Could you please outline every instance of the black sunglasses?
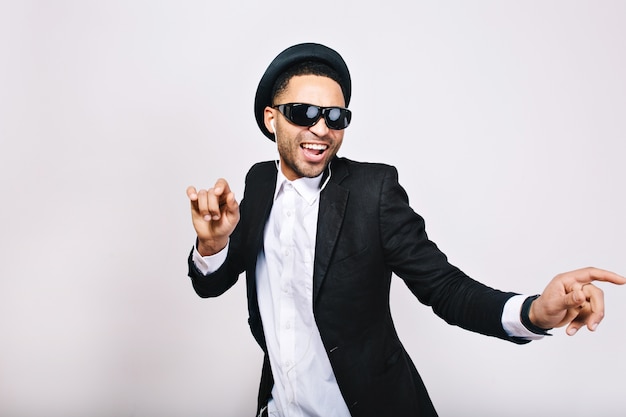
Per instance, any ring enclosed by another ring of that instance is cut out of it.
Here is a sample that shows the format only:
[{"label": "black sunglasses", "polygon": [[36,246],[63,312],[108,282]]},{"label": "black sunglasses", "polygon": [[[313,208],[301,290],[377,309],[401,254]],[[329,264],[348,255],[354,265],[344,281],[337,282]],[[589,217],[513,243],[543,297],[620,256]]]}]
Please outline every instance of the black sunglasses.
[{"label": "black sunglasses", "polygon": [[339,107],[322,107],[309,104],[297,103],[289,103],[272,106],[273,108],[278,109],[289,121],[298,126],[309,127],[314,126],[323,115],[326,123],[329,129],[340,130],[347,128],[351,120],[351,111],[345,108]]}]

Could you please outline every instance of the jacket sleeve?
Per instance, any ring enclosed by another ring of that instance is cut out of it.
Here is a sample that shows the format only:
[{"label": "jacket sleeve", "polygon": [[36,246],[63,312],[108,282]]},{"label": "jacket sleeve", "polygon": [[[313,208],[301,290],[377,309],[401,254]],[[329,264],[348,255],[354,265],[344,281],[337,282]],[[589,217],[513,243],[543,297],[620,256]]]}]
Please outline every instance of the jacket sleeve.
[{"label": "jacket sleeve", "polygon": [[226,260],[219,269],[212,273],[205,275],[197,268],[193,260],[193,247],[188,258],[188,275],[191,279],[193,287],[197,294],[201,297],[205,298],[218,296],[222,294],[230,288],[236,283],[241,272],[236,267],[231,260],[230,247],[229,248],[229,254]]},{"label": "jacket sleeve", "polygon": [[382,182],[380,200],[380,217],[381,233],[386,261],[396,275],[403,279],[407,286],[422,303],[431,306],[436,314],[450,324],[459,326],[468,330],[512,341],[516,343],[526,343],[523,339],[509,337],[503,329],[501,319],[505,303],[514,293],[500,291],[489,287],[469,277],[459,269],[449,263],[445,255],[427,235],[423,218],[413,211],[409,205],[407,194],[398,182],[397,172],[395,168],[391,168]]}]

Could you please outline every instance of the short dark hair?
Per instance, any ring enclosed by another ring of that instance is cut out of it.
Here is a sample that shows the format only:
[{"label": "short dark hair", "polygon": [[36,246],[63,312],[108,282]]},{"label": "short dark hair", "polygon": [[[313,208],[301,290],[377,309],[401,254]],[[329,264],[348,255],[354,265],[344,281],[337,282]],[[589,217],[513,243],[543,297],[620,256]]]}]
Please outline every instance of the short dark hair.
[{"label": "short dark hair", "polygon": [[[275,97],[283,92],[284,92],[290,80],[295,76],[310,75],[323,76],[331,79],[336,82],[341,86],[341,79],[338,73],[328,65],[318,61],[304,61],[291,67],[278,76],[273,86],[271,96],[273,105]],[[342,87],[342,93],[345,93]]]}]

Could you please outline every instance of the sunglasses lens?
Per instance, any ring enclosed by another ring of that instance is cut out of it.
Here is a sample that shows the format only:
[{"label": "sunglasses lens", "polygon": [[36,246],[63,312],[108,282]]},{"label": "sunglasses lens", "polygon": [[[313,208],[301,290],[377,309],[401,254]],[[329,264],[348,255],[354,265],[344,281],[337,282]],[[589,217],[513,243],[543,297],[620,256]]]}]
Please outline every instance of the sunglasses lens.
[{"label": "sunglasses lens", "polygon": [[314,106],[303,106],[301,107],[306,107],[306,118],[307,118],[309,122],[317,121],[319,119],[320,115],[320,110],[318,107]]},{"label": "sunglasses lens", "polygon": [[337,108],[332,108],[327,111],[327,120],[330,122],[334,123],[338,121],[341,116],[341,110]]},{"label": "sunglasses lens", "polygon": [[292,122],[297,125],[306,127],[314,125],[320,117],[321,113],[321,109],[315,106],[304,104],[293,104],[289,105],[285,105],[285,116]]},{"label": "sunglasses lens", "polygon": [[351,113],[349,110],[341,108],[329,108],[326,110],[325,119],[327,124],[329,128],[336,130],[341,130],[347,128],[350,122],[351,117]]}]

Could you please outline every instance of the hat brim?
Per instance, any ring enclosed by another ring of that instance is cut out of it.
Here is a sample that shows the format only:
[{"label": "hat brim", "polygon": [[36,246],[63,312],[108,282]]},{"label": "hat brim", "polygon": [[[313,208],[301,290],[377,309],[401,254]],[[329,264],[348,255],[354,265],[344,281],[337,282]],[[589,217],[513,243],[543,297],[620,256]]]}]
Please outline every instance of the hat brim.
[{"label": "hat brim", "polygon": [[275,140],[274,135],[265,127],[264,114],[265,108],[272,105],[272,90],[276,81],[280,75],[293,66],[300,63],[308,61],[321,62],[329,66],[336,71],[340,79],[340,83],[345,100],[345,105],[348,106],[351,94],[351,80],[347,65],[343,59],[337,52],[330,48],[320,44],[312,43],[304,43],[289,47],[278,55],[270,64],[260,80],[256,93],[254,107],[255,117],[259,128],[266,137],[273,141]]}]

